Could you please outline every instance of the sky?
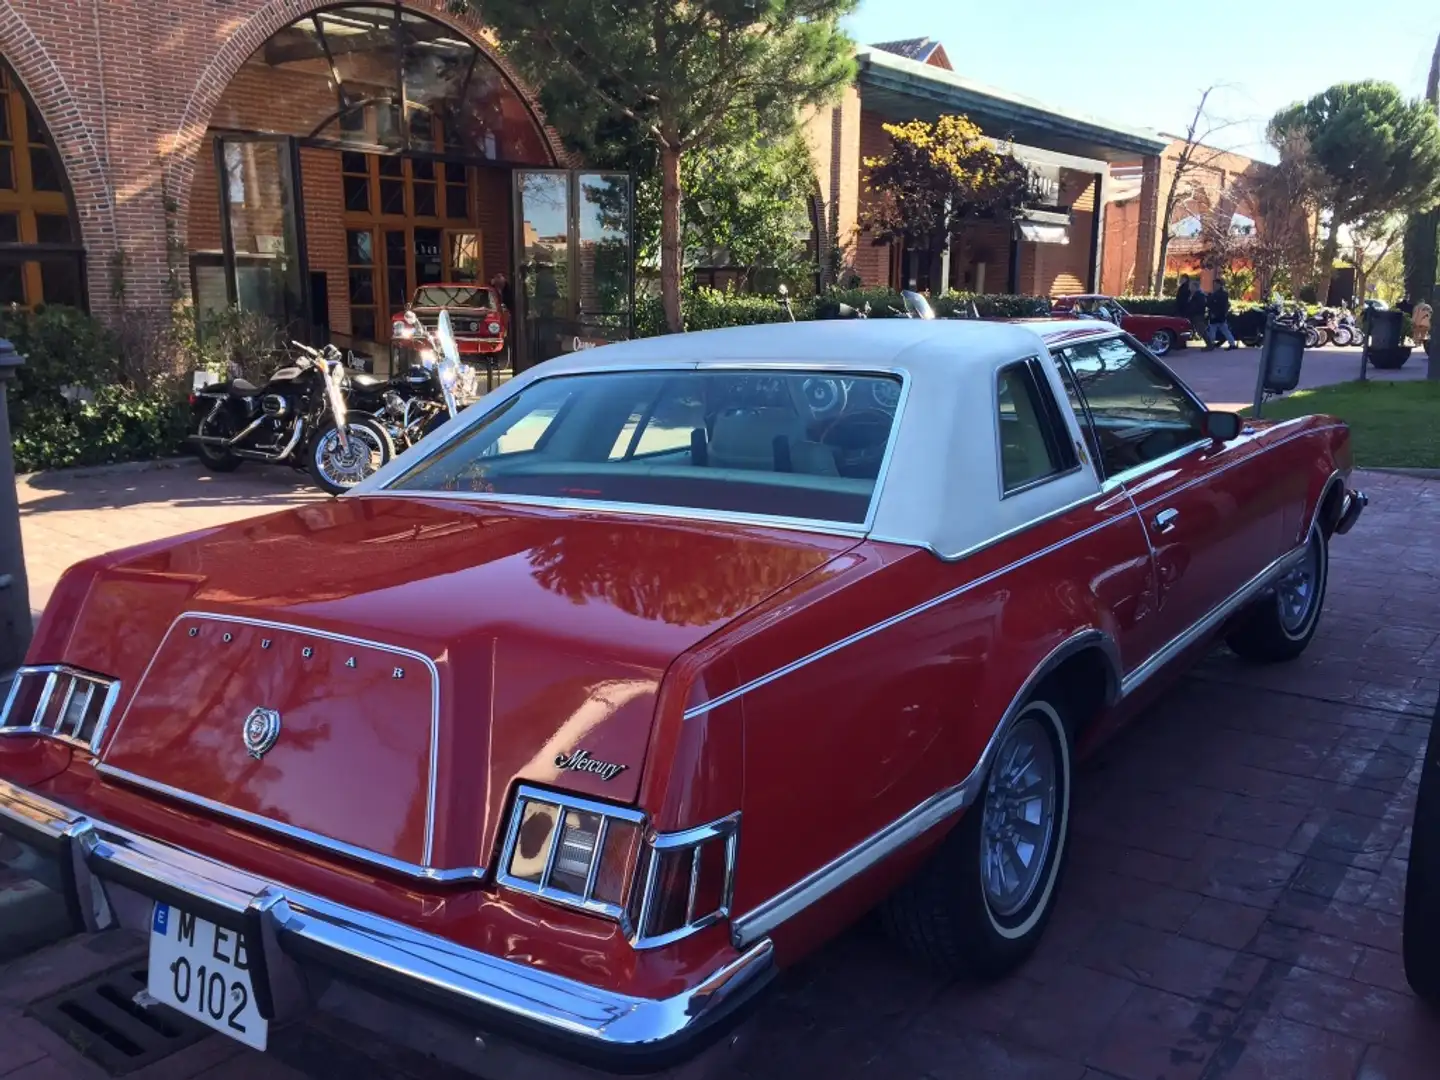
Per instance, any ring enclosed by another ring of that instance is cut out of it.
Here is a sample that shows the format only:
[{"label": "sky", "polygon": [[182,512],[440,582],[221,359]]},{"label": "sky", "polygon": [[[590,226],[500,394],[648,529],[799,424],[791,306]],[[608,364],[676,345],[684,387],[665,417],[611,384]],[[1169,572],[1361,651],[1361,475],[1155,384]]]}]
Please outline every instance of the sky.
[{"label": "sky", "polygon": [[1208,113],[1216,128],[1208,143],[1251,156],[1272,159],[1264,140],[1265,123],[1277,110],[1339,82],[1372,79],[1392,81],[1409,97],[1421,97],[1440,25],[1440,5],[1431,0],[1368,0],[1361,4],[1317,0],[1301,5],[1282,5],[1276,0],[1213,0],[1207,3],[1124,0],[998,2],[976,3],[960,0],[862,0],[858,12],[847,20],[848,31],[861,44],[923,36],[941,40],[956,72],[990,85],[1118,123],[1183,135],[1204,88],[1218,83]]}]

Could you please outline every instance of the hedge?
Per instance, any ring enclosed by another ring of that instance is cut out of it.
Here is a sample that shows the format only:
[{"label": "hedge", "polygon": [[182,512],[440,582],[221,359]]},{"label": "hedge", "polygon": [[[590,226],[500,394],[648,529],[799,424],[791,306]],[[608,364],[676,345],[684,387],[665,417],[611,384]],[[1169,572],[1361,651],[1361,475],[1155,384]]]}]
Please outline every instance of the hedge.
[{"label": "hedge", "polygon": [[[685,330],[693,331],[735,326],[789,322],[789,317],[776,296],[729,292],[703,287],[685,292],[681,303]],[[884,288],[829,290],[817,296],[792,298],[791,306],[797,322],[832,316],[840,303],[859,310],[869,303],[869,318],[902,317],[905,303],[899,292]],[[1048,298],[1022,295],[953,293],[930,300],[939,317],[968,314],[972,301],[981,318],[1013,318],[1048,314]],[[639,338],[663,334],[664,318],[659,296],[637,298],[636,334]]]},{"label": "hedge", "polygon": [[25,360],[7,394],[16,470],[23,472],[62,467],[151,459],[178,453],[186,433],[186,405],[177,379],[160,378],[141,388],[128,381],[123,370],[121,341],[102,322],[77,309],[50,305],[33,312],[17,309],[0,312],[0,337],[8,338]]}]

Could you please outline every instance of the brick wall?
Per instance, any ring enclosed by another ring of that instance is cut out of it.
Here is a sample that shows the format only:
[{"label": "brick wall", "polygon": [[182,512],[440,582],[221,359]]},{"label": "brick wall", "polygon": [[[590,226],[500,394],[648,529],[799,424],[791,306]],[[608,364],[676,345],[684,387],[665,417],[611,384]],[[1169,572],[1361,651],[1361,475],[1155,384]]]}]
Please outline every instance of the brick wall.
[{"label": "brick wall", "polygon": [[[861,171],[861,180],[858,191],[858,219],[862,222],[877,200],[867,189],[864,178],[864,161],[869,158],[887,156],[891,147],[890,137],[882,130],[883,121],[879,116],[862,108],[859,120],[859,167]],[[891,277],[892,245],[876,245],[868,230],[859,228],[857,235],[852,263],[866,286],[889,286],[893,284]]]},{"label": "brick wall", "polygon": [[[109,277],[117,252],[124,253],[126,297],[139,307],[168,307],[169,247],[181,251],[203,246],[188,236],[192,200],[217,205],[213,186],[207,193],[201,175],[210,165],[207,128],[220,121],[215,111],[247,57],[277,30],[312,11],[331,5],[334,0],[9,0],[0,7],[0,51],[28,91],[55,139],[73,191],[88,259],[92,307],[102,315],[113,310]],[[447,14],[445,0],[406,0],[405,6],[433,16],[469,38],[508,74],[483,27],[472,17]],[[545,130],[545,143],[557,163],[570,164],[553,131]],[[266,100],[270,109],[287,109],[298,102],[272,88]]]}]

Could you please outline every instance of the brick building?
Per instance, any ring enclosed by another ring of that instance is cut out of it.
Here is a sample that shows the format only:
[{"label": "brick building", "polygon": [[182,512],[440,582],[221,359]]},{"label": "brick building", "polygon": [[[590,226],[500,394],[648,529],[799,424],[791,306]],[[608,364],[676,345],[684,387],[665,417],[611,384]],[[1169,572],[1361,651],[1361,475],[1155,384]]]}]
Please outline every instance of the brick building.
[{"label": "brick building", "polygon": [[882,125],[963,113],[1003,148],[1028,166],[1032,177],[1033,199],[1017,223],[976,224],[953,248],[948,259],[949,288],[967,291],[1057,295],[1095,290],[1100,277],[1104,213],[1112,163],[1159,155],[1167,141],[1150,132],[1122,127],[979,84],[954,72],[943,47],[930,38],[871,45],[858,51],[859,75],[837,105],[814,112],[804,125],[817,166],[818,188],[814,218],[822,257],[838,243],[842,261],[866,284],[939,290],[945,282],[931,281],[928,261],[896,244],[876,244],[863,227],[870,195],[865,189],[863,160],[885,155],[890,143]]},{"label": "brick building", "polygon": [[[1171,237],[1163,276],[1198,275],[1206,291],[1213,287],[1214,270],[1206,264],[1206,234],[1221,230],[1236,238],[1235,248],[1243,250],[1243,239],[1263,227],[1252,187],[1269,166],[1242,155],[1198,144],[1176,191],[1177,197],[1168,225]],[[1185,140],[1166,136],[1168,142],[1160,156],[1111,165],[1105,228],[1102,291],[1116,295],[1150,291],[1163,235],[1164,207],[1186,144]],[[1233,266],[1244,265],[1243,255],[1231,261]]]},{"label": "brick building", "polygon": [[0,13],[0,303],[86,303],[96,314],[113,315],[121,305],[157,311],[190,296],[202,315],[231,304],[266,313],[295,334],[353,344],[385,363],[391,318],[426,283],[484,281],[503,271],[516,283],[518,325],[537,351],[553,351],[591,323],[622,318],[630,297],[628,260],[610,257],[617,245],[628,251],[629,177],[579,171],[545,124],[533,95],[509,70],[478,21],[449,13],[443,0],[364,4],[309,0],[11,0]]}]

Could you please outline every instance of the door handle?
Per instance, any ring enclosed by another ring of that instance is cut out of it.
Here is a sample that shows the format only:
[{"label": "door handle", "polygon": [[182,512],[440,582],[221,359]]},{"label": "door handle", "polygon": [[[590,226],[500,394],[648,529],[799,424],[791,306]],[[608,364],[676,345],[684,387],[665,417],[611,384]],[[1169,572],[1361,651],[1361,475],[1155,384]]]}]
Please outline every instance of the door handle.
[{"label": "door handle", "polygon": [[1179,515],[1178,510],[1171,508],[1159,512],[1153,520],[1154,527],[1158,533],[1165,534],[1173,530]]}]

